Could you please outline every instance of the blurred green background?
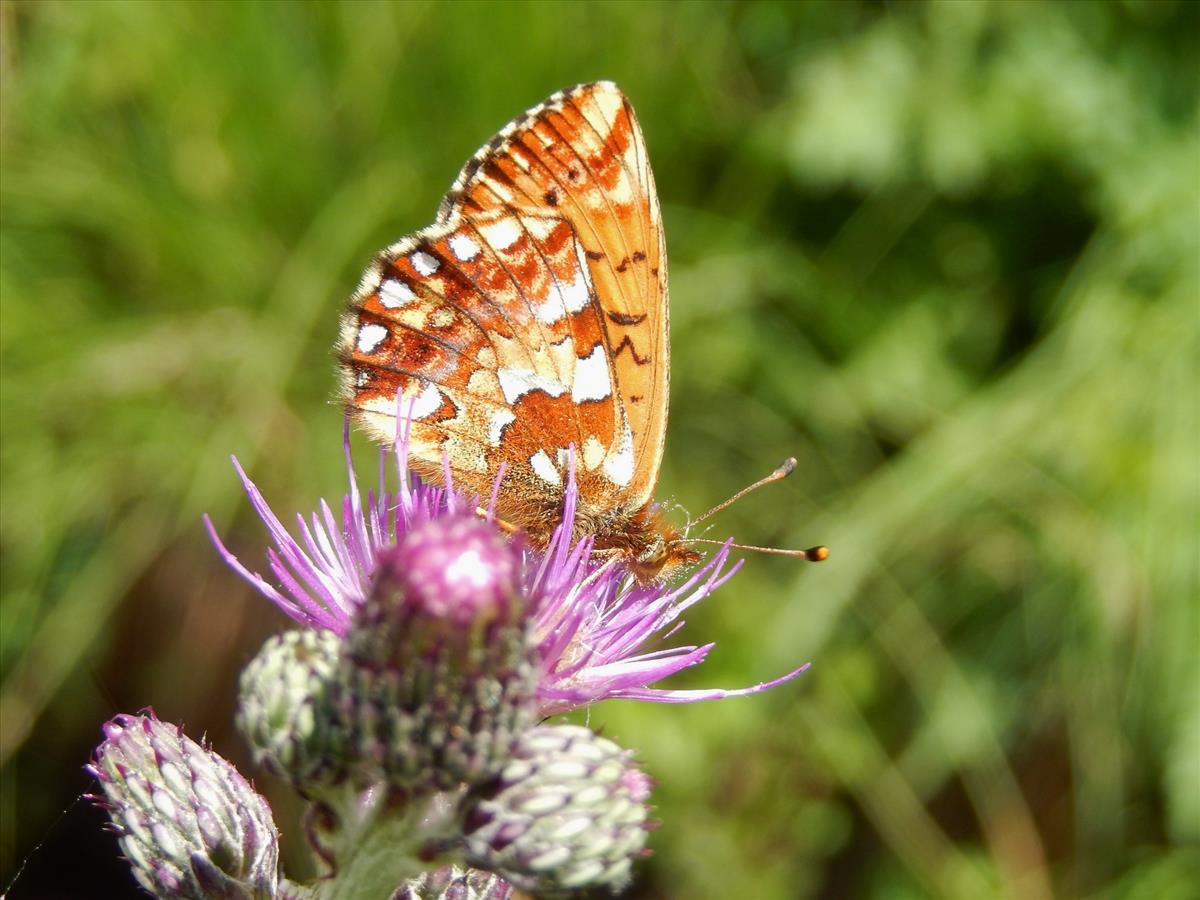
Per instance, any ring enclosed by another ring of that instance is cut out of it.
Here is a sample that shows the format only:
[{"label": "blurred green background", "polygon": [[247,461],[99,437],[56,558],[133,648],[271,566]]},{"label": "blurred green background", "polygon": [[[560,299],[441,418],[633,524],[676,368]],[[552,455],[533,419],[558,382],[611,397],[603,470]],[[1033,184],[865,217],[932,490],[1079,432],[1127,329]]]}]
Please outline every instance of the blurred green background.
[{"label": "blurred green background", "polygon": [[[4,3],[2,7],[2,647],[0,888],[17,898],[135,896],[101,816],[76,797],[90,786],[82,769],[108,715],[149,706],[242,765],[248,755],[230,723],[237,671],[285,620],[220,564],[199,523],[206,510],[242,557],[259,569],[266,535],[241,495],[227,458],[235,452],[282,513],[340,494],[344,484],[331,350],[341,306],[374,250],[427,223],[462,162],[505,121],[558,88],[602,77],[617,80],[637,107],[662,196],[672,271],[673,409],[660,495],[700,512],[795,453],[800,473],[723,514],[716,530],[752,543],[833,548],[821,567],[760,556],[690,619],[685,639],[719,642],[709,661],[671,686],[746,686],[812,660],[808,676],[763,696],[681,708],[612,702],[591,711],[590,724],[635,749],[658,780],[658,830],[631,897],[1194,898],[1200,873],[1200,401],[1200,3],[433,3]],[[295,808],[260,774],[276,806],[293,871],[301,846]]]}]

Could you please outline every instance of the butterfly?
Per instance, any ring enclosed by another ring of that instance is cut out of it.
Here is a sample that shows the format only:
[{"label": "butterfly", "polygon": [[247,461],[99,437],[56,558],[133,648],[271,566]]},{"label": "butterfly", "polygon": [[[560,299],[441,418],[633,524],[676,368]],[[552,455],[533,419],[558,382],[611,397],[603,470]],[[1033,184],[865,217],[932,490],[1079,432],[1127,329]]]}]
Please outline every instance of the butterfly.
[{"label": "butterfly", "polygon": [[410,465],[421,476],[439,480],[446,464],[457,486],[487,497],[504,465],[496,499],[496,515],[507,527],[524,531],[535,546],[544,546],[561,519],[569,467],[578,489],[575,537],[593,536],[593,553],[623,558],[642,582],[663,577],[700,557],[678,528],[666,521],[653,498],[663,453],[668,407],[669,367],[667,264],[661,214],[644,139],[632,107],[615,83],[600,81],[560,91],[507,124],[466,163],[441,204],[434,223],[379,252],[361,280],[341,321],[338,348],[342,399],[361,428],[381,443],[393,441],[398,413],[408,416]]}]

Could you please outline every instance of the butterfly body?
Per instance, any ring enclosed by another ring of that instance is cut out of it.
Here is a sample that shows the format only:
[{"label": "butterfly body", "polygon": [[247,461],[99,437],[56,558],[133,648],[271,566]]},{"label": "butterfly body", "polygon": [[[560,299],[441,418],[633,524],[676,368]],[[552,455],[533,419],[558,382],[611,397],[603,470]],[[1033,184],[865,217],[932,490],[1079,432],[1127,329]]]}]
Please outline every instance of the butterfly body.
[{"label": "butterfly body", "polygon": [[599,82],[560,92],[507,125],[468,162],[442,203],[434,224],[383,250],[368,268],[343,318],[339,348],[343,399],[363,429],[384,443],[395,435],[397,414],[408,415],[410,464],[422,476],[440,480],[446,459],[457,485],[487,497],[502,463],[506,470],[497,495],[497,516],[542,546],[561,519],[569,467],[573,467],[578,494],[575,534],[595,537],[594,552],[623,557],[642,580],[660,577],[698,557],[653,501],[666,427],[669,363],[666,257],[659,208],[642,135],[630,105],[615,84]]}]

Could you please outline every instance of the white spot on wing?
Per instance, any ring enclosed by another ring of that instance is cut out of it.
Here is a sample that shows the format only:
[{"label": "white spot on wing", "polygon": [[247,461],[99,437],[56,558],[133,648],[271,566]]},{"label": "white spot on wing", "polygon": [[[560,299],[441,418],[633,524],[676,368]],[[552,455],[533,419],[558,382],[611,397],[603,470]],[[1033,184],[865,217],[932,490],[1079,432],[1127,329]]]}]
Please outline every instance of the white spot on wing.
[{"label": "white spot on wing", "polygon": [[581,311],[587,306],[590,299],[590,285],[586,267],[575,271],[575,278],[568,284],[560,285],[560,292],[562,296],[564,305],[569,313],[576,313]]},{"label": "white spot on wing", "polygon": [[616,86],[609,83],[603,83],[590,93],[600,114],[600,120],[596,121],[594,117],[588,117],[597,130],[602,139],[606,139],[623,105],[622,96]]},{"label": "white spot on wing", "polygon": [[533,311],[538,321],[547,324],[555,324],[565,317],[561,299],[556,291],[551,293],[550,298],[544,302],[535,306]]},{"label": "white spot on wing", "polygon": [[589,435],[587,439],[584,441],[582,458],[585,468],[590,471],[599,467],[603,460],[605,452],[605,448],[598,438],[594,435]]},{"label": "white spot on wing", "polygon": [[518,166],[522,171],[527,172],[532,171],[532,163],[523,150],[519,150],[515,148],[510,148],[510,157]]},{"label": "white spot on wing", "polygon": [[552,397],[558,397],[563,395],[567,389],[557,381],[538,374],[529,369],[501,368],[497,373],[505,400],[511,405],[515,404],[524,394],[534,390],[540,390]]},{"label": "white spot on wing", "polygon": [[368,354],[373,353],[376,349],[388,336],[388,329],[382,325],[374,323],[367,323],[360,327],[357,340],[357,348],[361,353]]},{"label": "white spot on wing", "polygon": [[439,263],[437,259],[429,254],[422,251],[417,251],[411,255],[410,260],[413,267],[420,275],[425,276],[431,275],[437,271],[439,267]]},{"label": "white spot on wing", "polygon": [[379,286],[378,293],[381,304],[388,309],[400,308],[416,299],[416,295],[405,282],[394,279],[387,279]]},{"label": "white spot on wing", "polygon": [[543,241],[547,240],[554,229],[562,220],[557,218],[543,217],[528,217],[523,220],[524,226],[533,237],[539,241]]},{"label": "white spot on wing", "polygon": [[510,216],[490,222],[479,224],[479,231],[491,246],[498,250],[505,250],[512,246],[521,237],[521,228],[515,217]]},{"label": "white spot on wing", "polygon": [[491,414],[488,425],[488,438],[490,446],[495,447],[499,446],[502,438],[504,429],[517,418],[510,409],[498,409]]},{"label": "white spot on wing", "polygon": [[621,441],[616,454],[611,456],[603,465],[604,474],[615,485],[619,487],[627,487],[632,480],[634,469],[634,459],[632,443],[632,436],[628,422],[623,422],[623,431]]},{"label": "white spot on wing", "polygon": [[539,450],[529,458],[530,465],[536,475],[544,481],[552,485],[558,486],[562,483],[560,474],[544,450]]},{"label": "white spot on wing", "polygon": [[538,320],[546,324],[553,324],[559,322],[568,315],[572,315],[581,311],[588,305],[590,298],[590,282],[584,272],[576,270],[572,282],[564,284],[554,279],[549,299],[533,308]]},{"label": "white spot on wing", "polygon": [[602,400],[611,396],[611,383],[608,362],[603,345],[598,342],[587,357],[576,359],[572,389],[572,400],[577,403],[592,400]]},{"label": "white spot on wing", "polygon": [[508,203],[512,201],[513,196],[510,190],[502,183],[486,175],[481,178],[482,182],[487,184],[489,189],[494,193],[501,202]]},{"label": "white spot on wing", "polygon": [[480,253],[480,247],[472,238],[464,234],[455,234],[449,238],[449,245],[452,251],[458,259],[465,262],[473,259]]},{"label": "white spot on wing", "polygon": [[442,393],[434,384],[427,383],[415,400],[407,396],[401,398],[399,412],[403,415],[408,414],[409,403],[413,404],[411,415],[413,419],[422,419],[436,412],[442,406]]},{"label": "white spot on wing", "polygon": [[379,434],[394,434],[394,421],[396,414],[395,398],[377,395],[355,401],[359,409],[377,416],[379,421],[392,420],[392,424],[380,430]]}]

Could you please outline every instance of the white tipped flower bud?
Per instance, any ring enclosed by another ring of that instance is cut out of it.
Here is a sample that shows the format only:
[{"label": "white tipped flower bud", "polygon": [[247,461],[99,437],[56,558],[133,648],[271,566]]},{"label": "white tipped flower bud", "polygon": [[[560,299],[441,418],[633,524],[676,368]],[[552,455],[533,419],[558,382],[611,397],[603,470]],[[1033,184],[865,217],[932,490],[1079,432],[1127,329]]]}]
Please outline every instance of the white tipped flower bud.
[{"label": "white tipped flower bud", "polygon": [[468,800],[464,831],[468,862],[497,873],[520,890],[549,894],[599,887],[617,891],[629,882],[633,860],[643,854],[648,830],[650,779],[632,764],[631,754],[582,726],[539,726],[523,735],[501,774],[492,782],[477,788]]},{"label": "white tipped flower bud", "polygon": [[118,715],[104,726],[105,739],[98,747],[89,770],[99,781],[105,798],[93,798],[108,811],[123,850],[139,883],[148,891],[161,898],[271,898],[278,894],[278,834],[268,805],[228,761],[185,736],[178,727],[149,716]]},{"label": "white tipped flower bud", "polygon": [[290,631],[270,638],[241,675],[237,725],[253,749],[255,761],[273,774],[288,779],[302,794],[337,780],[344,766],[337,744],[338,736],[330,726],[327,695],[329,681],[336,671],[340,639],[332,632],[322,629]]}]

